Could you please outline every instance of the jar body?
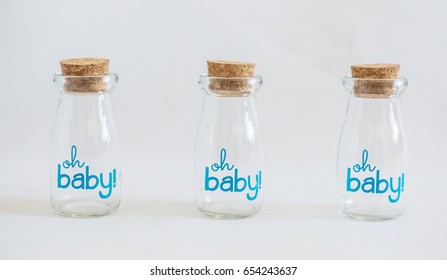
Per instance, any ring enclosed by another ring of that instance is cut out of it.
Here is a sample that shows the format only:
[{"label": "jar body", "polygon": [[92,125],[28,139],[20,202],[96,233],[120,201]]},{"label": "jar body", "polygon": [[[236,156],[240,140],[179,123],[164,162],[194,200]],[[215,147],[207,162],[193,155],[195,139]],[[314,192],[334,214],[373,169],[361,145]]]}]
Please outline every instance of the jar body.
[{"label": "jar body", "polygon": [[196,138],[194,163],[195,175],[195,200],[197,209],[204,214],[217,218],[240,218],[253,215],[261,209],[263,198],[264,142],[256,108],[256,96],[252,94],[237,97],[219,96],[207,94],[204,99],[201,120]]},{"label": "jar body", "polygon": [[[395,218],[403,214],[404,193],[406,185],[407,156],[400,110],[400,94],[383,98],[367,98],[357,96],[348,88],[350,94],[345,122],[342,131],[339,144],[337,168],[337,191],[339,208],[342,214],[353,219],[366,220],[383,220]],[[405,86],[401,86],[400,91],[407,85],[405,81]]]},{"label": "jar body", "polygon": [[[61,91],[59,103],[51,140],[50,161],[51,186],[50,190],[52,207],[55,212],[66,216],[77,217],[101,216],[110,213],[119,207],[121,196],[121,171],[120,148],[117,129],[114,120],[110,88],[105,91],[97,93],[81,93]],[[54,80],[56,84],[65,77],[58,77],[59,81]],[[111,84],[115,81],[107,81]]]}]

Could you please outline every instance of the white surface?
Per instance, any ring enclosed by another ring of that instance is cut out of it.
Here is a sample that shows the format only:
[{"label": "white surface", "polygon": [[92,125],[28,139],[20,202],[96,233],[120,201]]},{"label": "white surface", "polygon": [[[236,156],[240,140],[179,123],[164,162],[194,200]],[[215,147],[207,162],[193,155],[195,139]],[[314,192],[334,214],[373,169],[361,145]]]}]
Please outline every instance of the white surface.
[{"label": "white surface", "polygon": [[[428,259],[447,258],[447,192],[444,178],[447,136],[445,79],[447,60],[447,22],[445,1],[313,1],[112,1],[102,2],[83,1],[1,1],[0,9],[0,258],[5,259],[96,259],[247,258],[346,259],[393,258]],[[49,143],[57,102],[57,92],[52,83],[52,74],[59,69],[58,63],[62,58],[100,56],[111,58],[111,70],[118,73],[121,79],[114,96],[115,108],[123,146],[124,191],[121,208],[113,215],[95,219],[69,219],[52,214],[49,207],[49,178],[48,159]],[[254,61],[265,82],[258,97],[258,107],[266,141],[268,198],[263,211],[253,218],[231,221],[212,220],[195,213],[192,201],[192,170],[193,146],[203,95],[196,82],[199,74],[206,72],[206,59],[225,59]],[[340,82],[352,63],[398,62],[402,65],[401,74],[409,79],[409,87],[403,98],[403,112],[410,151],[411,166],[406,182],[407,211],[399,220],[380,223],[353,222],[337,215],[335,204],[335,169],[338,138],[343,121],[347,99]]]}]

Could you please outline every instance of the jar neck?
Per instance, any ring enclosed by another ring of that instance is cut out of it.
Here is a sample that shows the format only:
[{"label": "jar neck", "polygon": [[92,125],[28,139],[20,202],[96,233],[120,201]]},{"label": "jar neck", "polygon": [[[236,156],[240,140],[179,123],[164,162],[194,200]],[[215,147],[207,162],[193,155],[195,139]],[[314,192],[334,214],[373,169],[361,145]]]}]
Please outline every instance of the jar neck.
[{"label": "jar neck", "polygon": [[231,126],[241,122],[250,121],[257,115],[256,110],[256,96],[254,95],[243,97],[218,97],[211,95],[206,95],[204,98],[202,110],[202,119],[213,123],[219,122],[226,123]]},{"label": "jar neck", "polygon": [[354,96],[350,96],[347,111],[346,122],[356,124],[360,127],[367,127],[372,128],[378,126],[386,126],[391,125],[397,127],[400,119],[400,98],[399,96],[392,98],[363,98]]},{"label": "jar neck", "polygon": [[53,81],[55,85],[61,93],[73,95],[96,95],[111,92],[119,81],[118,75],[114,73],[108,75],[102,76],[65,76],[57,72],[54,76]]},{"label": "jar neck", "polygon": [[255,76],[251,78],[235,78],[213,77],[209,77],[206,75],[200,75],[198,81],[199,85],[207,94],[211,96],[224,97],[246,97],[255,94],[259,90],[262,85],[263,81],[261,76]]}]

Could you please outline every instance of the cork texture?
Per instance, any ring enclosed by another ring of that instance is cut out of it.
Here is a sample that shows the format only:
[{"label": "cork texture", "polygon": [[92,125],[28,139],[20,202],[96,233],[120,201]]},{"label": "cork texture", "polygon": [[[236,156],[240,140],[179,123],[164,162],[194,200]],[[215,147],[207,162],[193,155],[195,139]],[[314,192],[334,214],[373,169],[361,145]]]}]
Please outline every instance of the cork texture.
[{"label": "cork texture", "polygon": [[[248,78],[252,78],[254,75],[255,63],[245,62],[240,62],[216,60],[207,60],[208,70],[208,76],[211,80],[209,88],[212,92],[222,95],[229,96],[242,96],[247,94],[251,92],[251,86],[248,82],[242,79]],[[222,77],[224,79],[217,79]],[[214,76],[216,79],[212,79]]]},{"label": "cork texture", "polygon": [[[70,92],[79,92],[83,93],[92,92],[92,93],[99,92],[103,92],[107,90],[107,84],[102,81],[101,77],[109,74],[109,60],[102,58],[75,58],[73,59],[67,59],[60,61],[62,75],[67,76],[77,76],[72,78],[68,77],[66,78],[65,91]],[[85,78],[81,77],[85,76]]]},{"label": "cork texture", "polygon": [[363,64],[359,65],[352,65],[351,68],[352,78],[365,79],[369,80],[356,80],[353,88],[355,96],[366,98],[384,98],[392,96],[396,93],[396,87],[391,79],[395,79],[399,78],[400,64]]},{"label": "cork texture", "polygon": [[352,77],[355,78],[382,79],[395,79],[399,77],[400,64],[363,64],[361,65],[352,65],[351,67]]},{"label": "cork texture", "polygon": [[249,78],[253,77],[255,65],[254,63],[244,62],[237,62],[217,60],[207,60],[208,68],[208,77],[215,77],[238,78]]},{"label": "cork texture", "polygon": [[67,76],[100,76],[107,75],[109,70],[109,60],[102,58],[75,58],[73,59],[67,59],[60,61],[62,73],[62,75]]}]

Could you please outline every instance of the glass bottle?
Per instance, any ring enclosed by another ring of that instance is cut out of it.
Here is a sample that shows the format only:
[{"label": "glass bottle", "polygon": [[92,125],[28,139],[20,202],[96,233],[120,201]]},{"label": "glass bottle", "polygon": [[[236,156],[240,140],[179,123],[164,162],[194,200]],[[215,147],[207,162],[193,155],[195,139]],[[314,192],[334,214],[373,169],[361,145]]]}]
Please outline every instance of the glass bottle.
[{"label": "glass bottle", "polygon": [[195,148],[195,201],[198,210],[204,214],[216,218],[240,218],[250,216],[256,213],[261,209],[263,197],[264,142],[256,108],[256,93],[262,85],[262,78],[258,76],[245,78],[211,77],[202,74],[199,79],[199,85],[206,93],[203,103],[201,119],[197,134]]},{"label": "glass bottle", "polygon": [[338,202],[341,213],[350,218],[361,220],[384,220],[399,217],[403,212],[403,205],[405,186],[405,176],[407,168],[406,146],[404,140],[402,122],[400,111],[400,103],[401,93],[408,87],[406,78],[378,79],[344,77],[343,85],[349,95],[348,105],[344,124],[340,139],[338,152],[337,185]]},{"label": "glass bottle", "polygon": [[120,145],[112,108],[112,99],[111,92],[119,80],[117,74],[105,73],[99,76],[72,76],[55,73],[53,81],[60,92],[59,103],[51,141],[50,163],[51,177],[51,203],[54,211],[62,215],[74,217],[89,217],[100,216],[110,213],[119,207],[121,195],[121,188]]}]

